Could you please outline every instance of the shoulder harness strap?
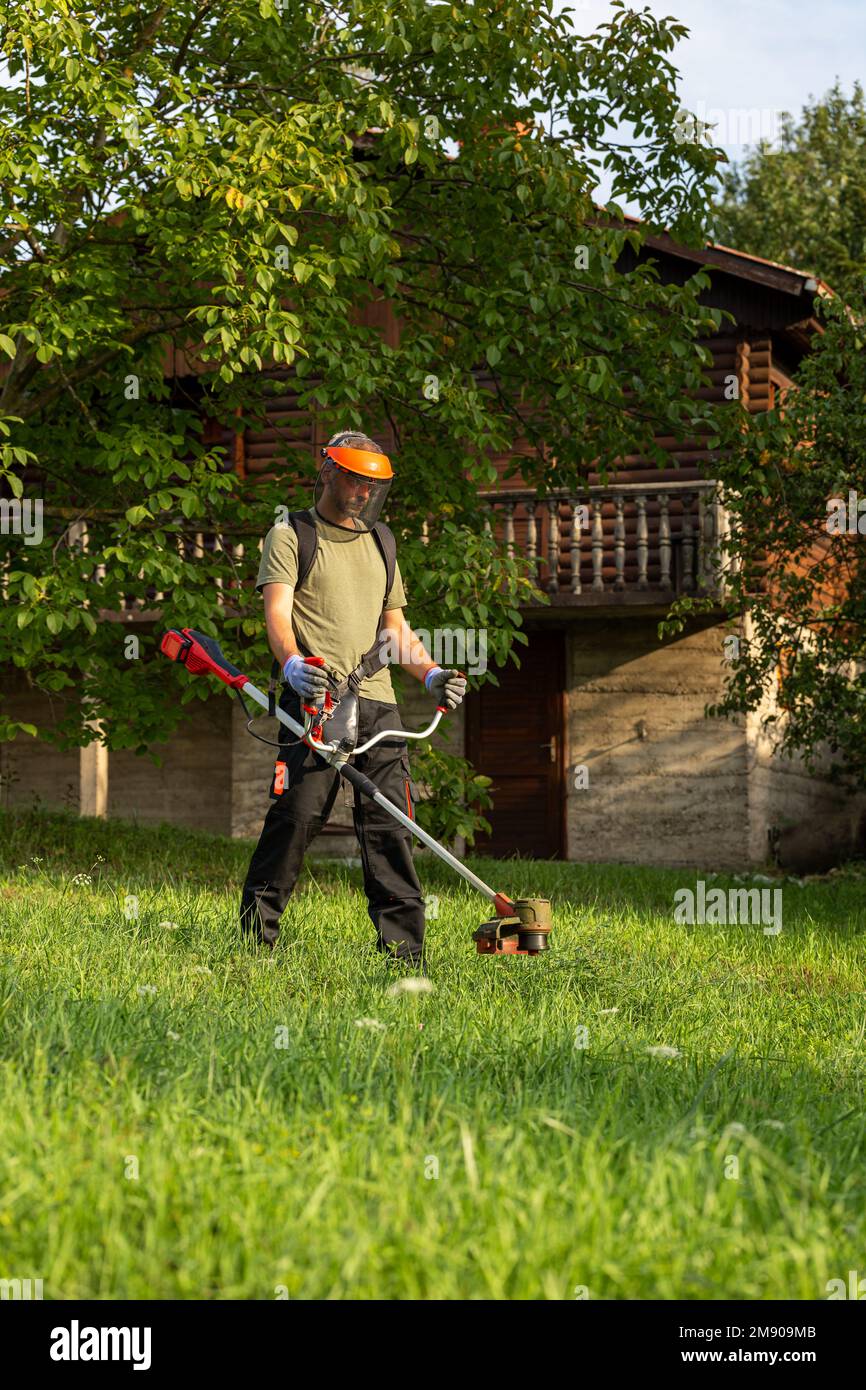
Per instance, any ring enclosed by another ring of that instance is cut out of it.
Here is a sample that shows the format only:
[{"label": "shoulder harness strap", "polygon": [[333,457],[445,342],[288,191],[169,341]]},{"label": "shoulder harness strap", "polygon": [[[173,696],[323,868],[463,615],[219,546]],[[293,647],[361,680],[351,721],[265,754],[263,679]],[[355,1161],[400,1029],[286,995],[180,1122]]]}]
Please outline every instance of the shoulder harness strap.
[{"label": "shoulder harness strap", "polygon": [[393,586],[396,573],[396,540],[393,533],[384,522],[375,522],[373,529],[373,533],[382,554],[386,570],[386,585],[383,606]]},{"label": "shoulder harness strap", "polygon": [[[313,565],[317,550],[317,532],[315,524],[308,511],[297,511],[288,514],[288,521],[295,532],[298,544],[296,589],[300,587],[306,579]],[[268,691],[268,711],[271,718],[275,717],[276,690],[281,674],[280,663],[274,658],[272,665]]]}]

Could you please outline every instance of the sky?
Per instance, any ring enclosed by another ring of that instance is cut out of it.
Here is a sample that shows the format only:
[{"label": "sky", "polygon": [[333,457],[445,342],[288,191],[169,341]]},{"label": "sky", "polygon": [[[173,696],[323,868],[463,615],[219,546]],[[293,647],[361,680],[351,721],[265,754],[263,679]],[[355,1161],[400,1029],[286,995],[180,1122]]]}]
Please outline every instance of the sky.
[{"label": "sky", "polygon": [[[838,79],[849,94],[856,79],[866,86],[866,0],[631,0],[630,9],[648,8],[658,18],[672,15],[688,27],[691,35],[676,46],[670,59],[681,74],[680,91],[683,106],[704,120],[720,120],[711,141],[725,149],[730,160],[741,159],[746,147],[762,135],[772,140],[781,110],[797,116],[810,97],[820,97]],[[612,8],[606,0],[564,0],[556,9],[572,8],[571,24],[578,33],[587,33],[612,16]]]}]

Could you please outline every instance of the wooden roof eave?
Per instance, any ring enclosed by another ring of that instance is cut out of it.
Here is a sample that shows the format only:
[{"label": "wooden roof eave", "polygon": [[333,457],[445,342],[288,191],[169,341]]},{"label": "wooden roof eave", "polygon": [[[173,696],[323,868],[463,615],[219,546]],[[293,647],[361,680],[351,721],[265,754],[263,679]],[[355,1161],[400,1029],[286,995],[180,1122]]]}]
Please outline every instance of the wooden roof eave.
[{"label": "wooden roof eave", "polygon": [[799,352],[804,354],[810,351],[812,346],[812,340],[817,336],[822,336],[824,332],[823,326],[814,315],[810,315],[786,327],[778,336],[793,347]]},{"label": "wooden roof eave", "polygon": [[821,283],[813,276],[754,258],[714,245],[698,248],[687,247],[676,241],[667,233],[645,237],[643,247],[752,282],[794,297],[806,296],[810,298],[821,290]]}]

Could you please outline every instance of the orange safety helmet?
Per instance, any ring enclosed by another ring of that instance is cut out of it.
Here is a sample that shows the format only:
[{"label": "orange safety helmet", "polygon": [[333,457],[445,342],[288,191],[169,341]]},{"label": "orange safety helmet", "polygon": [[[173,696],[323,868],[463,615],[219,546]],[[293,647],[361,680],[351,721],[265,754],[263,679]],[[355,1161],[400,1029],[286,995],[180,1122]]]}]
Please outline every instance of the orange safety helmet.
[{"label": "orange safety helmet", "polygon": [[330,459],[342,468],[374,480],[390,480],[394,476],[390,461],[385,454],[361,448],[344,445],[326,445],[321,448],[322,456]]},{"label": "orange safety helmet", "polygon": [[328,493],[331,504],[337,507],[345,518],[352,518],[358,529],[372,530],[380,514],[394,474],[389,458],[377,449],[373,441],[361,432],[342,431],[319,450],[324,461],[316,485],[315,500],[317,508],[327,488],[326,474],[328,463],[337,470],[342,482]]}]

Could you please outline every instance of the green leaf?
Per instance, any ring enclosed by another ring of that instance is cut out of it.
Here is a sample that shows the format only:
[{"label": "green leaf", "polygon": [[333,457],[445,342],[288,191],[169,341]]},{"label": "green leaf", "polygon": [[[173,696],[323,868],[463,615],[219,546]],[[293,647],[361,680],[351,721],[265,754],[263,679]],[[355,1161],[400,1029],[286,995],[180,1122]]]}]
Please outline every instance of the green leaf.
[{"label": "green leaf", "polygon": [[17,350],[14,340],[10,337],[0,332],[0,347],[10,358],[14,358]]}]

